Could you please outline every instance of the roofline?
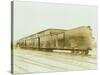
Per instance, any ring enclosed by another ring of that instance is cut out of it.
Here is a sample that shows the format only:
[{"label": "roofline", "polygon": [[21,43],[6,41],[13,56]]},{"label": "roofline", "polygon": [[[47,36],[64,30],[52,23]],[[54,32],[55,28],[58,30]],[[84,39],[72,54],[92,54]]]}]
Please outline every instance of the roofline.
[{"label": "roofline", "polygon": [[83,27],[89,27],[89,25],[87,26],[82,26],[70,29],[62,29],[50,28],[43,30],[38,32],[25,37],[18,40],[25,39],[28,37],[32,36],[36,34],[39,34],[46,31],[51,30],[56,30],[67,31],[77,29]]}]

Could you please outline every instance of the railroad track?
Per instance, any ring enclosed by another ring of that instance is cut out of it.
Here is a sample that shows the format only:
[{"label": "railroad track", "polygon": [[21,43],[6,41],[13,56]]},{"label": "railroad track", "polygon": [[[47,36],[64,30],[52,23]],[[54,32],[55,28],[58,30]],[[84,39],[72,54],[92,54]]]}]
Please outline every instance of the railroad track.
[{"label": "railroad track", "polygon": [[[20,57],[24,59],[22,60],[18,58],[19,59],[15,59],[24,63],[32,65],[34,68],[34,65],[47,69],[45,70],[48,71],[48,72],[51,71],[57,71],[55,70],[60,71],[64,70],[64,68],[59,67],[55,66],[42,63],[28,59],[20,56]],[[18,57],[19,57],[19,56],[18,55]],[[23,67],[23,66],[22,65],[22,67]]]},{"label": "railroad track", "polygon": [[[96,56],[87,55],[87,56],[81,56],[81,55],[79,55],[77,56],[77,55],[72,55],[70,54],[69,57],[65,53],[63,53],[63,56],[58,53],[58,54],[56,53],[56,56],[55,53],[53,55],[52,52],[51,53],[50,52],[48,53],[48,52],[43,53],[41,50],[42,54],[41,53],[35,53],[35,54],[32,53],[29,53],[27,55],[32,55],[33,54],[34,56],[48,57],[50,60],[52,56],[52,59],[57,60],[57,58],[55,59],[55,57],[57,57],[59,54],[61,58],[63,58],[63,59],[70,59],[70,60],[74,60],[74,61],[80,61],[80,62],[91,63],[91,64],[96,64],[95,58],[96,59]],[[88,61],[92,59],[93,61],[91,62],[91,61]],[[82,59],[79,59],[80,57],[82,57]],[[49,54],[52,54],[50,57]],[[73,57],[70,57],[70,56],[73,56]],[[64,55],[66,55],[66,57]],[[85,59],[84,61],[83,59]],[[74,56],[76,56],[74,57]],[[78,57],[76,58],[76,57]],[[22,53],[21,54],[22,54]],[[58,59],[59,60],[59,59]],[[60,60],[61,61],[61,60]]]},{"label": "railroad track", "polygon": [[[64,71],[79,70],[85,70],[96,69],[96,61],[95,56],[78,56],[80,55],[76,56],[73,55],[62,53],[46,52],[42,51],[26,51],[28,50],[23,51],[22,49],[22,51],[18,50],[20,51],[15,51],[14,55],[15,65],[16,67],[22,69],[21,71],[25,71],[25,73],[28,72],[28,73],[33,72],[33,73],[36,72],[34,73],[39,72],[60,72]],[[29,69],[31,68],[23,67],[23,63],[27,65],[31,65],[32,68],[36,67],[37,68],[39,69],[32,69],[34,70],[30,69],[32,70]],[[19,63],[18,65],[16,62],[16,61]],[[38,71],[41,69],[43,71]],[[80,59],[80,58],[84,58],[85,59]],[[15,71],[18,72],[18,71],[19,70]],[[89,61],[90,60],[92,61]]]},{"label": "railroad track", "polygon": [[[70,59],[66,59],[65,61],[60,60],[56,58],[50,59],[48,57],[49,60],[56,61],[57,64],[58,62],[61,63],[71,65],[77,67],[79,67],[83,69],[89,69],[93,66],[95,66],[95,64],[91,63],[87,62],[89,63],[85,62],[81,62],[81,60],[79,64],[79,61],[74,60]],[[17,55],[17,57],[19,57],[23,59],[31,60],[32,61],[36,61],[34,62],[39,61],[36,63],[40,62],[39,63],[44,60],[40,60],[42,59],[44,58],[42,58],[38,57],[40,58],[36,57],[36,59],[32,59],[31,56],[27,55],[27,57],[25,57]],[[42,62],[41,64],[48,63],[46,62]],[[54,63],[52,62],[51,62],[52,64]],[[48,64],[49,66],[51,65],[49,64]],[[75,63],[70,63],[73,62]],[[39,60],[37,60],[38,58]],[[55,67],[54,65],[53,67]],[[34,55],[34,57],[35,57],[35,56]],[[30,58],[27,58],[28,57]],[[48,60],[47,59],[47,61],[48,61]],[[89,67],[89,65],[90,65],[90,66]],[[58,66],[58,68],[59,68],[59,67]],[[66,68],[66,70],[67,70],[67,69]]]}]

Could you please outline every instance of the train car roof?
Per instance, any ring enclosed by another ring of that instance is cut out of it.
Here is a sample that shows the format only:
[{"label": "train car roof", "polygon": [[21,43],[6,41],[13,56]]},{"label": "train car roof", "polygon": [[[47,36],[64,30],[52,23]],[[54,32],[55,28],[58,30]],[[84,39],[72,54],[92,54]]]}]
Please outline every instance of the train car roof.
[{"label": "train car roof", "polygon": [[20,40],[25,39],[26,39],[35,35],[38,35],[42,33],[50,30],[54,30],[65,31],[74,30],[78,29],[86,27],[85,28],[88,27],[86,28],[90,28],[90,26],[80,26],[80,27],[69,29],[60,29],[52,28],[46,29],[42,31],[40,31],[36,33],[30,35],[20,39]]}]

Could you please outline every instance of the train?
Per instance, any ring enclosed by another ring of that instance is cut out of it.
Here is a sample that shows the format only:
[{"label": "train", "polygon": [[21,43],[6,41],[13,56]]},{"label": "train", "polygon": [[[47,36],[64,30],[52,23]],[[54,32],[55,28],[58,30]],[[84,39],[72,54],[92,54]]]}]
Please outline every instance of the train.
[{"label": "train", "polygon": [[47,29],[36,33],[20,39],[18,40],[17,41],[16,46],[20,48],[29,49],[33,49],[42,50],[40,51],[44,50],[48,51],[59,50],[66,50],[71,52],[72,53],[77,54],[81,54],[88,55],[90,50],[92,50],[93,46],[93,41],[92,30],[90,26],[82,26],[80,27],[79,27],[71,29]]}]

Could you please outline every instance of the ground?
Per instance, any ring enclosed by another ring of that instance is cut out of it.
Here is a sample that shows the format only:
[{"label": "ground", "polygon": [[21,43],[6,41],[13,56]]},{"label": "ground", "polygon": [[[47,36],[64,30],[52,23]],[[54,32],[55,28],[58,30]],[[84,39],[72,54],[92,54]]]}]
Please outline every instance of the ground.
[{"label": "ground", "polygon": [[96,55],[93,51],[94,54],[93,55],[91,51],[90,54],[86,56],[84,55],[75,55],[60,51],[46,52],[47,51],[32,50],[16,49],[14,49],[14,73],[35,73],[39,72],[37,73],[42,72],[61,72],[66,71],[81,70],[89,70],[96,69]]}]

